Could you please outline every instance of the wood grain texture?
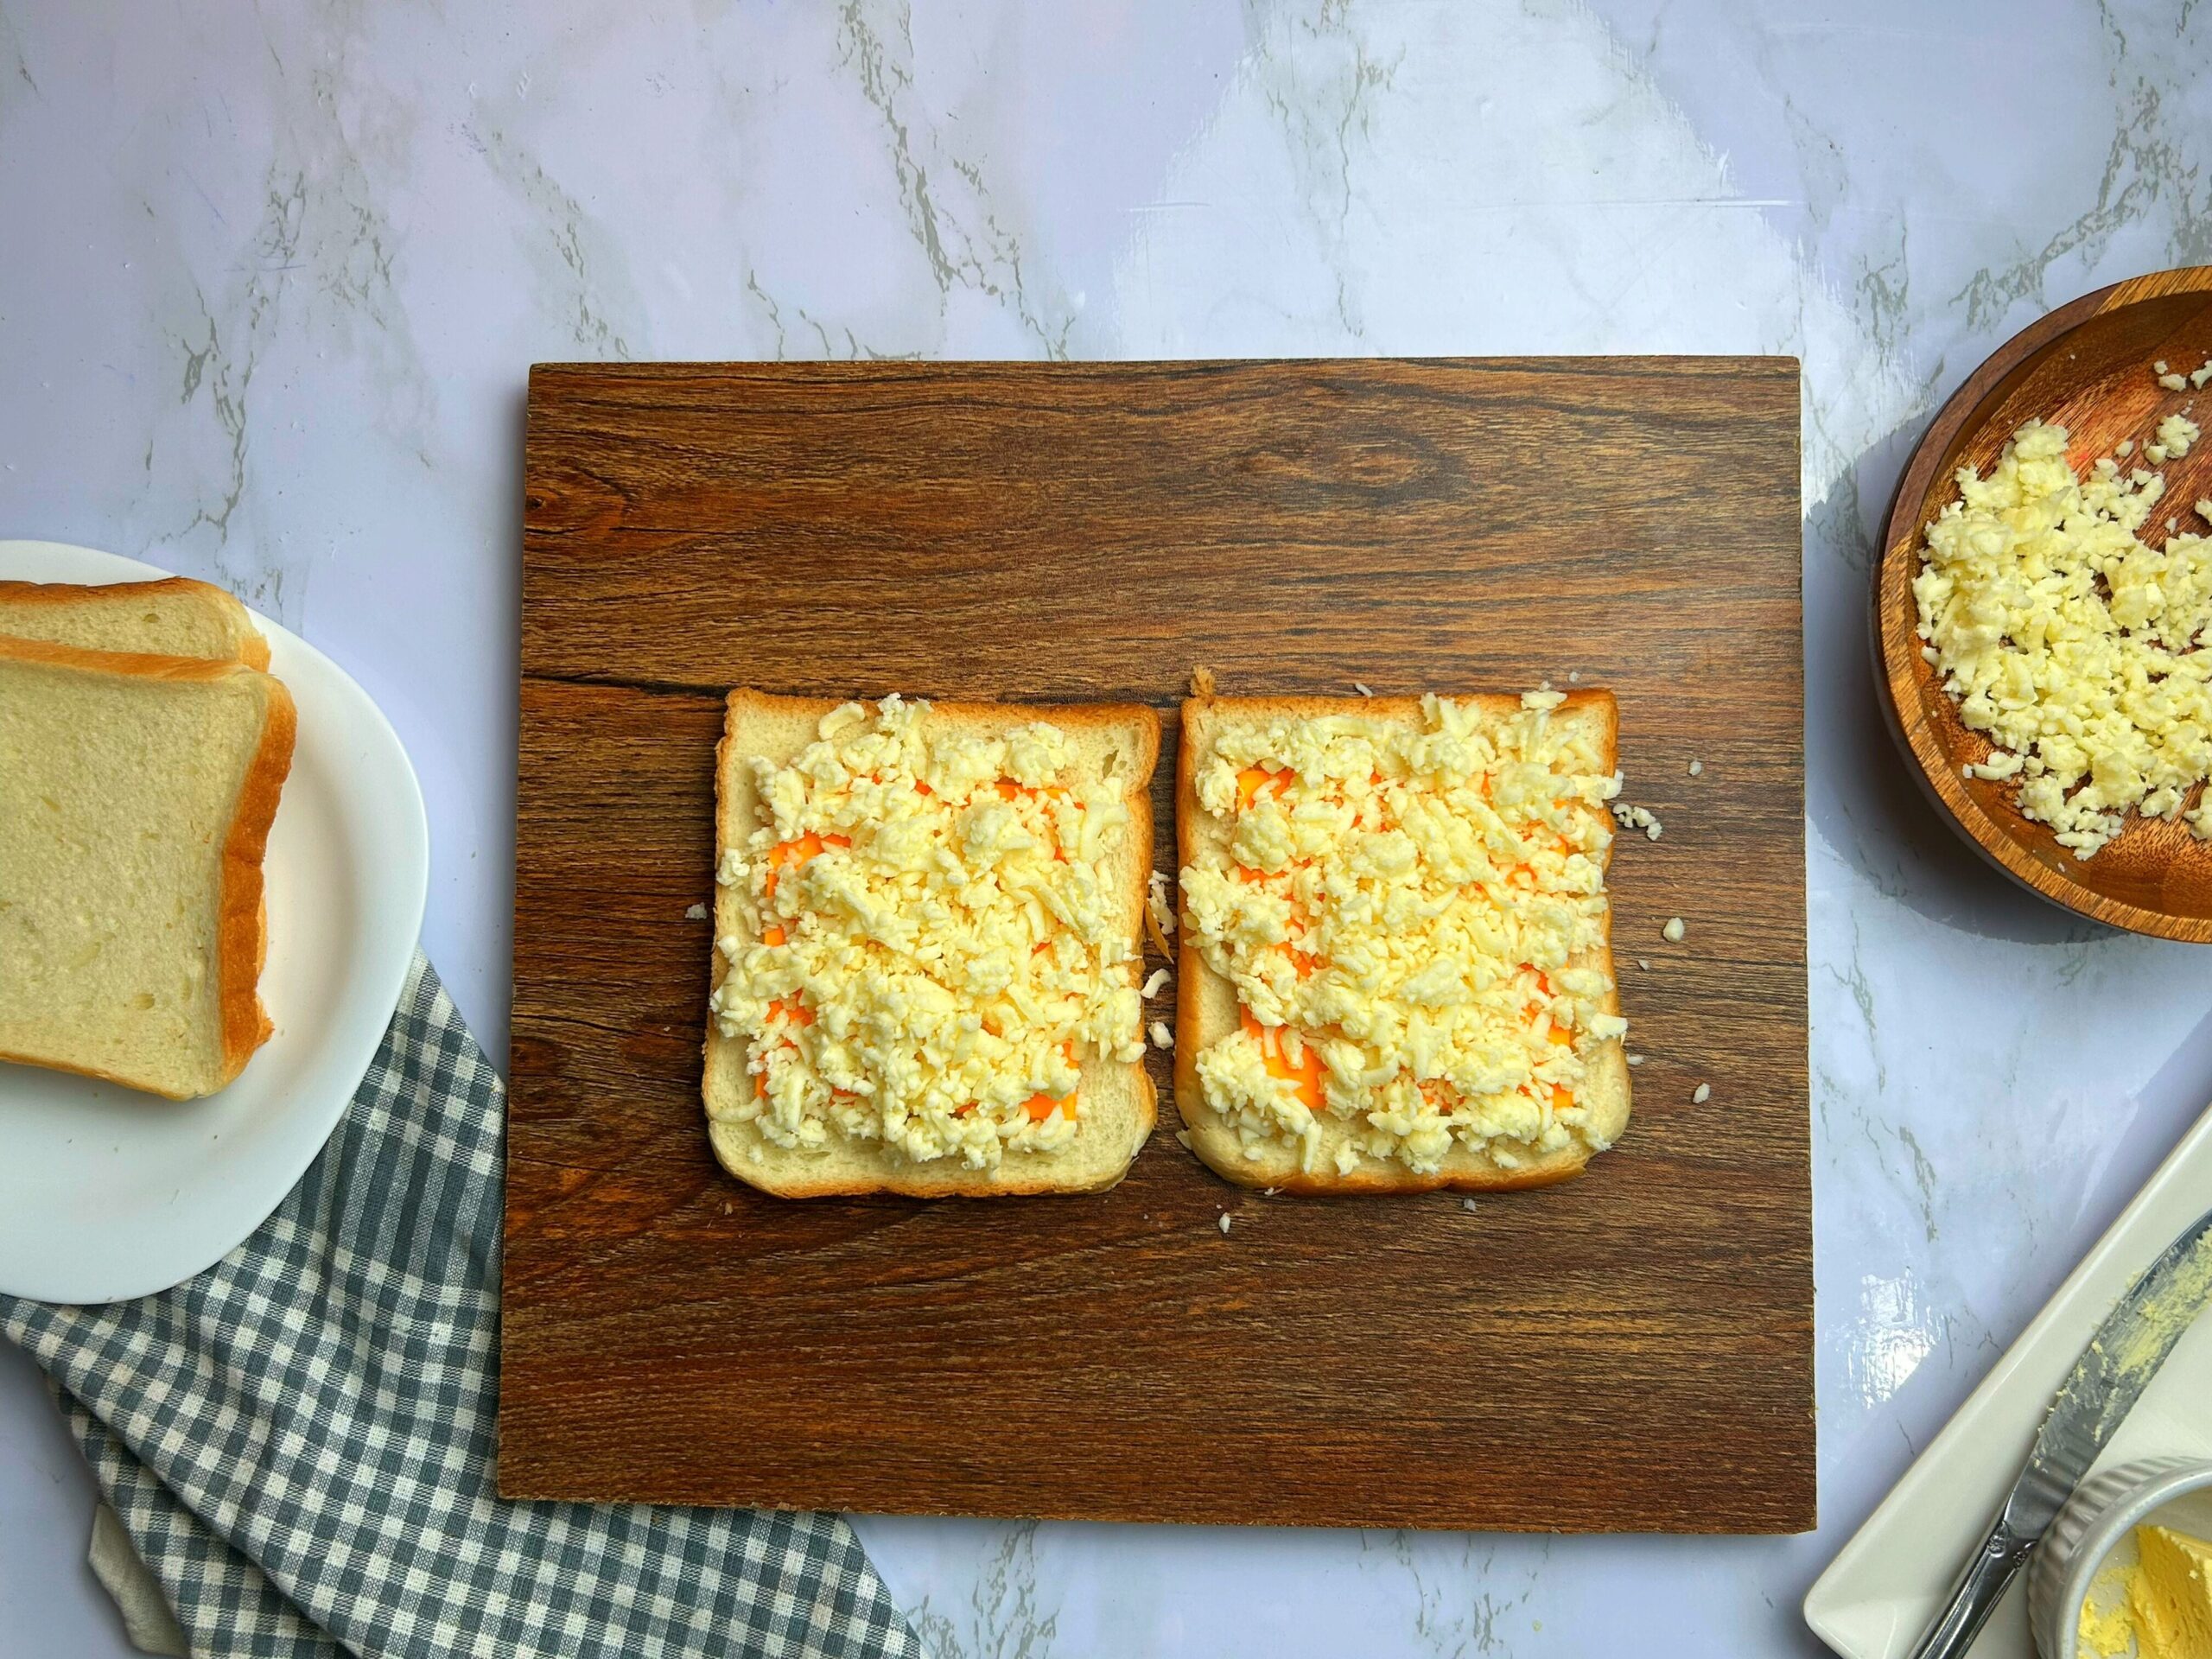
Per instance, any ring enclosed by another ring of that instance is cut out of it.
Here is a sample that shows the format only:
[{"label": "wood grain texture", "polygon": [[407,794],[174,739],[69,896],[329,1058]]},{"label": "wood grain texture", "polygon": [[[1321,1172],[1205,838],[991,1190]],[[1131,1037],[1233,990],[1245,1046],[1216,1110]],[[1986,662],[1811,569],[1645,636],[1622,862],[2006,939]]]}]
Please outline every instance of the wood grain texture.
[{"label": "wood grain texture", "polygon": [[[2158,386],[2151,365],[2160,359],[2185,372],[2212,359],[2212,265],[2158,272],[2094,291],[2046,315],[2001,346],[1961,386],[1932,423],[1900,479],[1873,578],[1874,634],[1887,721],[1941,813],[1991,862],[2042,897],[2113,926],[2190,942],[2212,944],[2212,848],[2179,823],[2132,819],[2121,835],[2087,861],[2059,845],[2052,829],[2022,817],[2006,783],[1961,777],[1962,766],[1987,760],[1993,745],[1963,724],[1936,670],[1923,659],[1913,590],[1926,528],[1958,495],[1955,475],[1962,465],[1986,474],[2018,428],[2033,417],[2067,429],[2069,458],[2079,474],[2126,437],[2142,446],[2160,418],[2190,399]],[[2149,546],[2163,546],[2168,516],[2190,517],[2190,504],[2212,494],[2212,442],[2164,466],[2166,496],[2139,535]]]},{"label": "wood grain texture", "polygon": [[[1796,365],[1784,359],[1138,364],[539,366],[531,378],[499,1481],[508,1496],[1175,1521],[1584,1529],[1794,1530],[1815,1522],[1813,1325],[1806,1060]],[[773,1201],[723,1176],[710,1157],[697,1090],[711,942],[685,908],[710,900],[714,752],[723,690],[1148,702],[1168,722],[1154,792],[1159,864],[1169,868],[1177,700],[1200,663],[1231,693],[1516,690],[1573,674],[1618,694],[1628,795],[1665,819],[1664,841],[1624,838],[1612,869],[1624,1001],[1642,1066],[1628,1135],[1575,1182],[1491,1198],[1273,1199],[1224,1185],[1175,1142],[1168,1055],[1152,1055],[1163,1122],[1127,1180],[1106,1195],[1036,1202]]]}]

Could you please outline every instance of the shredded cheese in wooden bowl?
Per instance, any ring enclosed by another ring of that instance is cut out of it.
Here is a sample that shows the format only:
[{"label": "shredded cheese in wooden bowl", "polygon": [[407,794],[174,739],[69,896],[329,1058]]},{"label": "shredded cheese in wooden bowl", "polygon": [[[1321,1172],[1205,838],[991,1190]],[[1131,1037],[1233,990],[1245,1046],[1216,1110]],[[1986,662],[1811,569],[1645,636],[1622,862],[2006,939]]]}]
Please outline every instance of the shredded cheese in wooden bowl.
[{"label": "shredded cheese in wooden bowl", "polygon": [[[2199,648],[2212,616],[2212,538],[2171,529],[2156,548],[2143,535],[2165,486],[2158,473],[2101,458],[2082,476],[2068,461],[2066,429],[2031,421],[2018,429],[1986,478],[1962,467],[1957,476],[1961,496],[1929,525],[1913,590],[1926,654],[1968,728],[1986,735],[1995,752],[1972,770],[1985,779],[2015,779],[2019,811],[2054,829],[2057,841],[2086,860],[2123,831],[2128,814],[2184,822],[2199,838],[2212,838],[2212,804],[2189,805],[2190,794],[2212,774],[2212,652]],[[2161,458],[2184,454],[2198,436],[2196,424],[2177,414],[2160,424]]]}]

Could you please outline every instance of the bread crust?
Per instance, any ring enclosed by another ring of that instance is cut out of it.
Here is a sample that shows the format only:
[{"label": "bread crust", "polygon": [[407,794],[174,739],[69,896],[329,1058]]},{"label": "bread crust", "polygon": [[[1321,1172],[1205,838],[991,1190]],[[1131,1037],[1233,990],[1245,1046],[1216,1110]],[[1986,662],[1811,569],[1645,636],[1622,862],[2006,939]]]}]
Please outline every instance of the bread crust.
[{"label": "bread crust", "polygon": [[[175,683],[211,683],[245,674],[265,682],[268,705],[258,746],[243,779],[219,861],[217,938],[218,1000],[223,1070],[217,1090],[233,1080],[273,1029],[258,996],[258,975],[267,951],[264,865],[267,838],[290,766],[296,734],[296,706],[282,682],[238,660],[103,652],[0,635],[0,658]],[[171,1091],[104,1071],[1,1052],[0,1058],[102,1078],[166,1098],[194,1099],[215,1090]]]},{"label": "bread crust", "polygon": [[98,1068],[80,1065],[46,1057],[0,1049],[0,1062],[33,1066],[39,1069],[85,1077],[117,1084],[155,1097],[178,1101],[202,1097],[198,1095],[159,1089],[143,1082]]},{"label": "bread crust", "polygon": [[266,671],[270,660],[269,644],[254,623],[251,613],[234,595],[215,585],[188,577],[172,576],[157,579],[119,583],[92,584],[0,580],[0,602],[11,601],[36,605],[86,601],[124,602],[155,594],[195,594],[213,603],[230,615],[239,633],[235,659],[249,667]]},{"label": "bread crust", "polygon": [[293,757],[296,734],[296,706],[283,683],[268,676],[270,703],[260,743],[243,783],[222,853],[219,941],[225,1085],[236,1077],[261,1045],[273,1033],[273,1026],[258,995],[258,980],[268,947],[264,868],[267,842]]},{"label": "bread crust", "polygon": [[[1141,1059],[1127,1063],[1086,1058],[1082,1069],[1087,1081],[1096,1070],[1134,1073],[1139,1110],[1127,1156],[1096,1180],[1077,1182],[1053,1173],[1051,1159],[1022,1167],[975,1170],[949,1160],[919,1165],[877,1156],[868,1177],[809,1176],[765,1168],[740,1155],[739,1125],[723,1125],[709,1117],[709,1135],[717,1160],[728,1173],[771,1196],[800,1198],[889,1195],[926,1198],[1072,1196],[1106,1191],[1122,1179],[1157,1123],[1157,1092]],[[1162,728],[1157,712],[1141,703],[1013,704],[931,700],[930,720],[944,723],[969,722],[996,731],[1036,721],[1048,721],[1071,735],[1092,733],[1128,738],[1132,771],[1124,798],[1130,814],[1134,943],[1141,951],[1142,918],[1154,841],[1149,785],[1158,758]],[[722,790],[740,730],[747,721],[777,716],[813,722],[851,700],[874,712],[874,700],[792,696],[740,688],[727,694],[723,734],[716,745],[715,869],[735,838],[749,834],[751,826],[740,826]],[[702,1102],[711,1099],[719,1058],[743,1050],[742,1039],[723,1039],[710,1013],[703,1045]],[[718,989],[728,970],[719,949],[711,951],[710,989]]]},{"label": "bread crust", "polygon": [[[1583,1173],[1592,1153],[1583,1143],[1530,1157],[1509,1170],[1471,1148],[1456,1145],[1438,1169],[1423,1174],[1397,1161],[1364,1157],[1351,1173],[1305,1172],[1294,1148],[1258,1162],[1243,1158],[1242,1146],[1205,1101],[1197,1071],[1197,1055],[1233,1024],[1236,1004],[1234,988],[1206,963],[1185,916],[1179,926],[1175,1097],[1194,1154],[1221,1177],[1238,1185],[1302,1196],[1341,1196],[1519,1190],[1556,1184]],[[1196,769],[1221,716],[1308,719],[1334,715],[1402,720],[1421,717],[1421,697],[1197,696],[1183,702],[1175,797],[1179,871],[1195,862],[1207,821],[1195,793]],[[1618,761],[1618,705],[1610,690],[1589,689],[1569,691],[1559,709],[1603,717],[1605,758]],[[1626,1126],[1628,1072],[1618,1041],[1601,1046],[1599,1062],[1614,1073],[1622,1104],[1618,1122],[1606,1127],[1609,1142]],[[1506,716],[1522,707],[1518,694],[1450,694],[1453,702],[1475,704],[1489,715]],[[1612,985],[1604,1011],[1618,1014],[1618,992],[1613,975],[1609,925],[1607,941],[1595,957]]]},{"label": "bread crust", "polygon": [[1122,1182],[1156,1124],[1157,1091],[1140,1062],[1128,1063],[1137,1067],[1143,1105],[1142,1127],[1129,1159],[1099,1180],[1075,1185],[1046,1177],[996,1179],[1003,1170],[972,1170],[957,1164],[934,1180],[925,1175],[937,1166],[902,1164],[879,1180],[807,1179],[773,1176],[745,1168],[721,1136],[712,1137],[717,1161],[727,1173],[769,1196],[791,1199],[877,1197],[925,1198],[975,1198],[1077,1197],[1106,1192]]}]

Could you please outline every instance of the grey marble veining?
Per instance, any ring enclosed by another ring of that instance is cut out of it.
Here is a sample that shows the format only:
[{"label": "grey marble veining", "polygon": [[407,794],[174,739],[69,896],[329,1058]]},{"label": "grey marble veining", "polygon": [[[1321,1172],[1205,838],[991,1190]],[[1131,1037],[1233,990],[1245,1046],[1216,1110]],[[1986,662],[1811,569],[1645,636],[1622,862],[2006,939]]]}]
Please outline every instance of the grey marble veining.
[{"label": "grey marble veining", "polygon": [[[1872,705],[1863,604],[1871,543],[1904,453],[1935,407],[1992,346],[2052,303],[2134,271],[2212,259],[2212,8],[2174,3],[1763,4],[1748,0],[1110,0],[1093,7],[722,0],[489,12],[424,5],[146,9],[3,0],[0,30],[0,533],[90,542],[222,582],[336,655],[385,707],[414,755],[435,819],[429,947],[494,1053],[505,1051],[521,376],[532,359],[577,358],[1770,351],[1803,359],[1809,868],[1823,1528],[1805,1539],[1561,1539],[862,1520],[883,1570],[944,1659],[1104,1652],[1708,1655],[1809,1650],[1795,1609],[1805,1586],[2212,1093],[2211,981],[2197,952],[2082,926],[2008,888],[1948,838],[1897,771]],[[81,1529],[82,1492],[13,1357],[0,1371],[0,1529],[46,1541]],[[0,1549],[0,1652],[117,1650],[95,1592],[41,1547]],[[1694,812],[1627,856],[1695,856]]]}]

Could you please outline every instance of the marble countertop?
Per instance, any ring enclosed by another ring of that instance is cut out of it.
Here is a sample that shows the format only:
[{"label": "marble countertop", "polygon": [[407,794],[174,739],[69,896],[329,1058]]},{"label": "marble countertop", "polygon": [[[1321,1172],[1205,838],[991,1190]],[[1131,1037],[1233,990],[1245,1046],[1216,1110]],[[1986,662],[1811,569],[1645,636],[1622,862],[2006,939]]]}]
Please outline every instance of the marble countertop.
[{"label": "marble countertop", "polygon": [[[1808,791],[1822,1529],[1795,1539],[1577,1538],[1177,1529],[861,1518],[862,1536],[941,1659],[1093,1653],[1720,1656],[1813,1650],[1796,1607],[1808,1583],[2212,1094],[2212,957],[2080,924],[2006,887],[1955,844],[1897,771],[1872,703],[1862,601],[1871,532],[1921,424],[1988,349],[2051,304],[2126,274],[2212,257],[2212,6],[1747,0],[1097,0],[1089,6],[753,0],[623,6],[156,8],[0,1],[0,533],[100,545],[225,583],[346,664],[389,713],[416,760],[434,821],[428,949],[494,1058],[505,1047],[521,411],[524,366],[536,359],[1699,352],[1794,353],[1803,359]],[[81,1563],[91,1489],[29,1366],[0,1353],[0,1653],[118,1654],[121,1632]]]}]

